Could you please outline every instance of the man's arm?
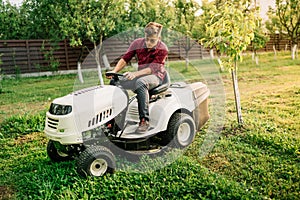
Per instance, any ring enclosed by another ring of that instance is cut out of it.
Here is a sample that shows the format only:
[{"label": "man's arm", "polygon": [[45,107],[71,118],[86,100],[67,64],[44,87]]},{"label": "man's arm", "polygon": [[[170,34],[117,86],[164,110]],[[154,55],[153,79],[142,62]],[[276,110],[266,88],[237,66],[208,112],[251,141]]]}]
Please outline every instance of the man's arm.
[{"label": "man's arm", "polygon": [[118,61],[118,62],[114,69],[111,71],[116,73],[122,70],[126,65],[127,64],[125,60],[122,58]]},{"label": "man's arm", "polygon": [[116,73],[122,70],[126,65],[132,58],[136,53],[136,51],[137,47],[136,47],[138,42],[140,41],[136,40],[132,42],[124,56],[120,59],[115,67],[112,71],[112,72]]},{"label": "man's arm", "polygon": [[145,68],[143,69],[138,71],[132,72],[128,72],[124,73],[124,75],[127,79],[131,80],[137,77],[145,75],[152,74],[152,72],[151,68]]},{"label": "man's arm", "polygon": [[158,75],[160,72],[164,72],[164,65],[166,58],[168,54],[167,48],[165,49],[161,49],[157,54],[155,57],[155,58],[152,63],[147,64],[146,63],[147,67],[138,71],[134,72],[128,72],[124,73],[125,77],[130,80],[131,80],[137,77],[150,74],[154,74],[160,76]]},{"label": "man's arm", "polygon": [[[114,69],[111,71],[109,72],[117,73],[123,69],[126,65],[127,64],[125,60],[122,58],[118,61],[118,62]],[[111,76],[106,76],[106,78],[110,79],[113,77]]]}]

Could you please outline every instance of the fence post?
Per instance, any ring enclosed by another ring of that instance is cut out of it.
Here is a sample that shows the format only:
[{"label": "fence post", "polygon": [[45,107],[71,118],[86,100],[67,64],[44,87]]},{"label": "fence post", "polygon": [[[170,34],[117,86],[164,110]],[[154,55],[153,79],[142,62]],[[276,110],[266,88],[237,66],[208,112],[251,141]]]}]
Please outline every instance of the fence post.
[{"label": "fence post", "polygon": [[29,71],[30,73],[31,69],[31,65],[30,52],[29,47],[30,49],[29,45],[29,41],[27,40],[25,41],[26,45],[27,59],[28,72]]},{"label": "fence post", "polygon": [[202,60],[204,56],[203,55],[203,45],[201,43],[200,48],[200,57]]},{"label": "fence post", "polygon": [[67,68],[69,71],[69,62],[68,49],[67,42],[65,38],[64,40],[64,46],[65,52],[66,62]]}]

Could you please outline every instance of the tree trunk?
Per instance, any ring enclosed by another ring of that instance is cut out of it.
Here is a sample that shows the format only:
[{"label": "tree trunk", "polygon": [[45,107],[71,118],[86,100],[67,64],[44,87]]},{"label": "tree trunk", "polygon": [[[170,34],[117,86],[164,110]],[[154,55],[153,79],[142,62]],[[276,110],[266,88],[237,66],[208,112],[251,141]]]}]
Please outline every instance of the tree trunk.
[{"label": "tree trunk", "polygon": [[100,60],[100,53],[102,45],[102,43],[101,40],[99,46],[98,44],[98,49],[96,43],[94,43],[95,58],[97,65],[98,76],[100,81],[100,85],[102,86],[104,85],[104,81],[103,80],[101,67]]},{"label": "tree trunk", "polygon": [[210,52],[210,58],[213,59],[214,59],[214,52],[212,47],[209,52]]},{"label": "tree trunk", "polygon": [[256,50],[253,50],[252,55],[252,61],[255,61],[256,65],[259,65],[259,60]]},{"label": "tree trunk", "polygon": [[218,59],[217,60],[220,67],[220,71],[223,72],[224,72],[224,66],[222,61],[220,57],[218,55]]},{"label": "tree trunk", "polygon": [[185,65],[186,71],[188,71],[189,59],[190,58],[186,57],[185,62],[186,67]]},{"label": "tree trunk", "polygon": [[237,63],[235,60],[234,66],[235,64],[234,69],[231,70],[231,73],[233,82],[233,86],[235,98],[235,102],[237,114],[237,118],[238,122],[240,125],[243,124],[242,115],[241,109],[240,96],[238,85],[237,74],[236,70],[237,68]]},{"label": "tree trunk", "polygon": [[185,59],[186,63],[186,71],[188,71],[189,59],[189,55],[190,45],[190,41],[188,37],[186,36],[185,40],[186,39],[185,43],[186,41],[185,47],[185,51],[186,55]]},{"label": "tree trunk", "polygon": [[274,54],[275,60],[277,57],[277,51],[275,45],[273,45]]},{"label": "tree trunk", "polygon": [[292,60],[294,60],[296,58],[297,44],[293,44],[292,47],[291,52],[292,56]]},{"label": "tree trunk", "polygon": [[104,84],[103,77],[102,76],[101,65],[99,64],[97,64],[98,74],[100,82],[100,85],[103,86]]},{"label": "tree trunk", "polygon": [[259,65],[259,58],[257,54],[256,53],[255,59],[256,65]]},{"label": "tree trunk", "polygon": [[83,61],[83,54],[84,48],[82,45],[81,48],[79,56],[77,60],[77,68],[78,76],[80,83],[84,83],[84,82],[81,69],[81,65]]},{"label": "tree trunk", "polygon": [[77,65],[78,76],[80,83],[84,83],[84,82],[81,69],[81,62],[79,61],[78,60]]}]

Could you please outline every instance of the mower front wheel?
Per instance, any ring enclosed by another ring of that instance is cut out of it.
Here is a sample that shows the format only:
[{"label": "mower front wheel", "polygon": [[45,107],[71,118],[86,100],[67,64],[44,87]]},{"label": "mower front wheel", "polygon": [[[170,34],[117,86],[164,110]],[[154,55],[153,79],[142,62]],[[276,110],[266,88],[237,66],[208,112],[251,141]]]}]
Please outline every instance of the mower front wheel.
[{"label": "mower front wheel", "polygon": [[112,173],[115,171],[116,165],[115,157],[113,153],[107,148],[103,146],[91,146],[85,150],[79,155],[77,163],[77,171],[80,175],[85,177],[88,176],[93,176],[97,177],[102,176],[107,173]]}]

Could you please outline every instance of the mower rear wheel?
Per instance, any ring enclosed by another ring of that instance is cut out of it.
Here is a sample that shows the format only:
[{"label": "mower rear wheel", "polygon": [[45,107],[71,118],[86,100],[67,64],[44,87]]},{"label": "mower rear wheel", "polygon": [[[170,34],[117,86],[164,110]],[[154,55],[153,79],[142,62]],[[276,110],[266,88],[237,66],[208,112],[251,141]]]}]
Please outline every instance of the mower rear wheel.
[{"label": "mower rear wheel", "polygon": [[184,148],[191,144],[195,138],[196,130],[195,122],[191,116],[185,113],[175,113],[171,118],[168,125],[168,129],[166,135],[165,139],[164,137],[165,142],[168,142],[171,147],[180,148]]},{"label": "mower rear wheel", "polygon": [[115,157],[113,153],[107,148],[103,146],[91,146],[85,150],[79,155],[77,163],[77,172],[81,175],[85,177],[88,176],[93,176],[97,177],[102,176],[107,173],[112,173],[115,171],[116,165]]},{"label": "mower rear wheel", "polygon": [[55,146],[56,141],[49,140],[48,144],[47,145],[47,151],[48,157],[52,160],[50,161],[56,162],[60,162],[72,160],[72,157],[65,153]]}]

